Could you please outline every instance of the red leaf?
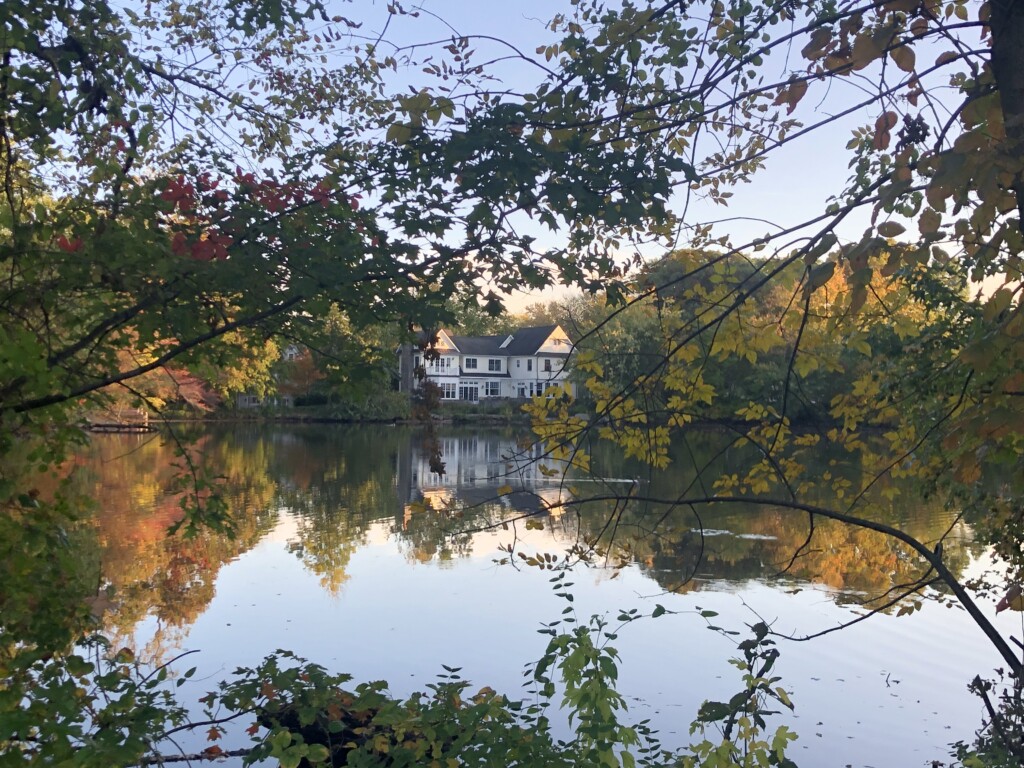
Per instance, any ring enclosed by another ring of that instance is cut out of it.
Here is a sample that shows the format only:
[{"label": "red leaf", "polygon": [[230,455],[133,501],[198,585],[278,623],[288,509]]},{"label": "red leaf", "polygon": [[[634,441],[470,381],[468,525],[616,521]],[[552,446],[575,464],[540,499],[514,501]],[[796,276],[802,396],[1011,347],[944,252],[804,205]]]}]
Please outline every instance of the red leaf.
[{"label": "red leaf", "polygon": [[160,194],[161,199],[172,204],[177,206],[181,211],[186,212],[190,211],[193,207],[193,198],[195,194],[195,189],[192,184],[188,183],[183,176],[179,176],[169,181],[166,188]]},{"label": "red leaf", "polygon": [[191,247],[191,256],[194,260],[201,261],[210,261],[214,259],[215,255],[215,245],[209,240],[202,239],[193,243]]},{"label": "red leaf", "polygon": [[890,129],[895,126],[897,119],[896,113],[891,111],[884,113],[876,120],[875,127],[875,132],[873,138],[873,147],[878,150],[883,150],[888,148],[891,138]]},{"label": "red leaf", "polygon": [[312,189],[310,192],[312,198],[315,202],[320,203],[323,207],[327,207],[330,201],[330,191],[326,184],[322,181],[319,181]]},{"label": "red leaf", "polygon": [[184,255],[189,250],[187,242],[184,234],[180,232],[176,232],[173,236],[171,246],[172,252],[176,255]]},{"label": "red leaf", "polygon": [[81,239],[79,238],[69,241],[67,237],[62,234],[58,239],[58,247],[62,250],[68,253],[74,253],[81,249],[83,243]]}]

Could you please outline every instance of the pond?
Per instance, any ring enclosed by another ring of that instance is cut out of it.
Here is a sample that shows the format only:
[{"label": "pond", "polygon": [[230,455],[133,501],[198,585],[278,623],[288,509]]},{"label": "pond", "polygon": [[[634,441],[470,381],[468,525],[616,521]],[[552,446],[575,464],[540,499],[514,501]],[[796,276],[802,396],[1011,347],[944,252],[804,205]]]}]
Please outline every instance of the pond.
[{"label": "pond", "polygon": [[[518,699],[526,695],[524,669],[547,645],[540,624],[558,619],[567,603],[550,587],[551,571],[530,566],[525,558],[546,552],[559,557],[575,542],[609,532],[610,501],[548,513],[547,505],[590,492],[583,477],[564,484],[556,467],[522,460],[536,454],[522,434],[506,431],[453,431],[440,434],[445,475],[430,471],[430,449],[415,429],[388,426],[244,426],[204,431],[194,446],[220,481],[238,530],[234,540],[206,531],[192,539],[166,538],[165,529],[180,516],[173,443],[152,435],[97,435],[79,464],[76,480],[100,501],[94,524],[105,582],[115,594],[104,619],[109,633],[153,662],[168,661],[185,650],[198,652],[175,664],[200,670],[183,690],[194,701],[240,665],[251,665],[280,647],[361,681],[385,679],[396,696],[424,689],[448,664],[464,677]],[[805,555],[791,559],[807,536],[807,518],[779,510],[746,508],[703,513],[704,540],[684,509],[662,520],[640,510],[617,519],[616,535],[604,556],[574,568],[573,605],[580,620],[634,608],[649,616],[659,604],[667,613],[629,624],[614,643],[622,655],[620,686],[634,720],[649,718],[668,747],[688,743],[690,725],[702,700],[732,696],[742,685],[731,665],[736,640],[712,629],[699,611],[716,611],[716,625],[749,636],[746,626],[765,619],[779,633],[800,636],[833,628],[865,614],[864,597],[881,594],[920,566],[890,541],[866,532],[822,525]],[[970,679],[1000,666],[1000,659],[963,610],[939,600],[925,600],[908,616],[892,610],[807,642],[781,640],[777,671],[795,703],[795,712],[778,716],[800,735],[789,755],[803,766],[924,766],[948,758],[948,743],[970,738],[981,721],[982,704],[966,690]],[[971,574],[988,566],[987,554],[948,512],[922,504],[892,509],[888,519],[925,541],[936,539],[954,524],[946,555],[958,573]],[[636,469],[599,454],[604,491],[646,482],[654,489],[676,487],[687,473],[684,458],[715,438],[696,435],[668,471],[640,478]],[[998,616],[1004,630],[1020,635],[1020,614]]]}]

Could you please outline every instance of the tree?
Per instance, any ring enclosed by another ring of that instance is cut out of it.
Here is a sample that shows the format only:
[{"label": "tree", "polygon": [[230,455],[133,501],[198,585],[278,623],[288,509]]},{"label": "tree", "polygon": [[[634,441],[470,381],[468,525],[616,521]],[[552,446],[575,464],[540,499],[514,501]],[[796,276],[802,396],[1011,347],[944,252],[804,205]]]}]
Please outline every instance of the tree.
[{"label": "tree", "polygon": [[[74,649],[81,638],[98,647],[87,598],[94,595],[93,569],[68,542],[67,531],[88,503],[66,483],[44,497],[37,476],[58,466],[83,436],[77,420],[116,386],[155,404],[146,375],[175,365],[198,371],[227,368],[223,389],[267,383],[264,364],[273,336],[315,340],[307,321],[339,308],[356,328],[383,322],[433,322],[450,317],[447,297],[486,278],[498,289],[549,283],[564,267],[568,281],[581,280],[588,267],[534,252],[532,241],[509,228],[490,230],[466,213],[470,195],[434,195],[423,160],[381,140],[393,123],[382,77],[398,63],[352,37],[358,22],[328,14],[324,3],[251,0],[186,5],[168,0],[123,9],[102,0],[45,0],[5,5],[0,13],[0,468],[0,678],[0,746],[27,761],[136,764],[150,747],[150,739],[181,722],[182,711],[156,690],[158,677],[130,685],[132,658],[118,654],[112,675],[84,688],[94,667]],[[175,528],[198,536],[203,526],[231,527],[229,511],[195,457],[181,446],[181,509]],[[425,106],[427,122],[455,113],[451,100],[436,99]],[[123,683],[140,707],[125,706]]]},{"label": "tree", "polygon": [[[564,232],[566,258],[591,254],[656,254],[684,249],[695,255],[680,272],[611,298],[661,309],[661,353],[624,384],[591,355],[579,359],[599,413],[584,419],[556,400],[534,404],[538,427],[555,456],[588,466],[585,444],[596,432],[659,467],[668,461],[672,436],[722,402],[723,373],[751,367],[763,376],[775,367],[776,379],[734,410],[737,441],[758,446],[746,470],[645,501],[667,507],[770,502],[805,517],[810,547],[822,517],[884,533],[914,548],[927,574],[908,586],[910,595],[938,575],[987,634],[1016,678],[1024,672],[1019,652],[999,634],[946,565],[942,539],[924,542],[876,521],[867,491],[882,478],[910,473],[929,482],[998,549],[1015,581],[1022,578],[1021,478],[1024,422],[1020,394],[1022,359],[1021,255],[1024,244],[1024,7],[1020,3],[900,0],[888,2],[623,2],[579,0],[550,24],[556,38],[537,47],[540,82],[513,95],[485,91],[447,131],[425,130],[418,106],[404,104],[405,123],[391,139],[433,162],[457,154],[463,162],[447,183],[493,201],[479,218],[490,226],[518,214]],[[773,163],[826,162],[845,150],[848,160],[828,193],[780,212],[777,223],[735,202]],[[809,476],[803,456],[836,449],[867,474],[852,486],[840,476]],[[795,426],[808,405],[823,414],[817,432]],[[1001,718],[1021,718],[1017,711],[991,714],[992,734],[1010,733]],[[807,504],[807,494],[832,493],[830,504]],[[1003,747],[1019,763],[1024,747],[1004,740]],[[824,374],[837,388],[821,389]]]},{"label": "tree", "polygon": [[[646,502],[667,507],[771,502],[808,520],[808,546],[822,517],[884,533],[907,544],[927,566],[908,596],[938,576],[989,635],[1014,674],[1022,663],[949,570],[942,547],[871,519],[870,478],[854,488],[831,476],[808,476],[802,454],[834,448],[878,477],[913,472],[951,494],[1020,574],[1022,316],[1019,285],[1024,203],[1024,7],[1014,1],[967,4],[964,0],[663,2],[645,6],[580,0],[551,24],[557,39],[522,59],[546,72],[533,90],[496,87],[465,36],[443,42],[449,55],[421,63],[437,82],[388,99],[382,74],[398,64],[378,46],[352,46],[352,62],[326,70],[317,58],[347,35],[344,18],[319,25],[323,7],[242,1],[218,7],[155,3],[119,14],[103,3],[51,1],[6,10],[0,106],[4,293],[0,295],[0,442],[9,456],[15,433],[52,437],[80,398],[203,350],[206,342],[236,330],[291,331],[336,303],[355,324],[418,314],[432,328],[458,289],[486,282],[496,291],[566,282],[619,302],[656,303],[665,284],[628,294],[622,280],[630,259],[683,247],[704,255],[678,277],[679,302],[701,310],[660,312],[660,355],[626,382],[608,382],[598,360],[580,356],[598,413],[584,418],[556,398],[535,403],[538,426],[556,455],[586,466],[583,438],[596,432],[657,466],[668,461],[672,435],[719,397],[704,370],[770,355],[785,360],[777,387],[741,408],[736,439],[759,448],[744,471]],[[740,240],[714,222],[774,156],[820,138],[804,156],[830,151],[845,120],[857,127],[845,145],[853,174],[810,212]],[[23,543],[60,550],[54,516],[26,532],[20,522],[41,503],[20,477],[28,467],[48,466],[67,445],[61,442],[3,471],[5,561],[24,565]],[[844,390],[829,397],[829,426],[815,434],[793,428],[799,391],[820,370],[847,375]],[[54,581],[47,562],[14,572],[19,588]],[[788,302],[760,301],[768,311],[750,321],[752,298],[789,285]],[[121,372],[115,358],[128,347],[152,361]],[[972,278],[1003,281],[1000,288],[973,300]],[[558,231],[558,244],[548,248],[537,227]],[[837,500],[827,506],[806,501],[820,490]],[[725,267],[736,256],[750,261],[745,271]],[[813,107],[827,93],[827,113]]]},{"label": "tree", "polygon": [[274,392],[274,366],[281,360],[281,347],[279,342],[254,329],[240,330],[227,333],[205,345],[199,359],[190,362],[189,367],[205,380],[226,401],[230,401],[240,394],[253,394],[262,398]]},{"label": "tree", "polygon": [[[264,337],[286,330],[302,336],[305,317],[323,316],[337,304],[357,328],[370,322],[448,317],[447,297],[485,276],[498,288],[549,282],[565,262],[535,255],[530,239],[506,230],[484,231],[464,211],[469,194],[435,197],[422,159],[380,143],[378,132],[390,126],[381,72],[397,63],[351,41],[351,21],[327,14],[320,4],[235,3],[226,8],[196,7],[185,13],[174,2],[120,14],[105,3],[52,1],[6,11],[2,101],[3,267],[10,289],[1,297],[6,349],[0,411],[12,430],[23,414],[51,405],[62,405],[172,361],[198,357],[206,342],[257,326]],[[146,352],[152,359],[123,372],[114,363],[120,349]],[[455,108],[442,100],[427,107],[423,118],[435,122]],[[337,67],[326,52],[336,46],[351,46],[353,59]]]}]

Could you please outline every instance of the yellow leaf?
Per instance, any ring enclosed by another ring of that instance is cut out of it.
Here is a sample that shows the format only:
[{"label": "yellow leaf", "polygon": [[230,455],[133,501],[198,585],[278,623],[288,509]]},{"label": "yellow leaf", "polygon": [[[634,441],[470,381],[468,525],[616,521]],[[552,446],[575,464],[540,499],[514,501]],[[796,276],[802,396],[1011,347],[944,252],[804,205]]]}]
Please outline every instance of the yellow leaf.
[{"label": "yellow leaf", "polygon": [[958,457],[954,464],[955,468],[954,475],[955,479],[960,482],[969,484],[977,481],[981,475],[980,467],[974,457],[969,455],[963,455]]},{"label": "yellow leaf", "polygon": [[900,267],[902,263],[902,257],[898,250],[894,250],[889,253],[887,262],[884,267],[881,267],[880,274],[885,277],[891,277]]},{"label": "yellow leaf", "polygon": [[854,41],[852,52],[852,64],[854,70],[859,70],[865,68],[873,61],[881,56],[884,52],[884,48],[876,38],[862,33]]},{"label": "yellow leaf", "polygon": [[856,286],[852,291],[850,309],[851,314],[857,314],[867,301],[867,291],[865,286]]},{"label": "yellow leaf", "polygon": [[926,208],[922,213],[917,224],[922,235],[926,235],[934,233],[938,230],[942,219],[941,214],[931,208]]},{"label": "yellow leaf", "polygon": [[832,31],[826,26],[822,26],[817,28],[811,33],[810,42],[802,49],[801,54],[806,58],[812,60],[821,58],[827,46],[832,41]]},{"label": "yellow leaf", "polygon": [[916,62],[916,55],[912,49],[904,44],[890,51],[890,56],[899,69],[911,74],[914,70]]},{"label": "yellow leaf", "polygon": [[809,294],[826,284],[833,275],[835,270],[835,262],[830,261],[810,269],[808,277],[804,289],[805,293]]},{"label": "yellow leaf", "polygon": [[510,494],[513,492],[512,486],[507,484],[500,486],[497,490],[497,495],[502,496]]},{"label": "yellow leaf", "polygon": [[986,320],[992,321],[1011,305],[1014,293],[1006,288],[1000,288],[994,292],[985,305],[983,309],[983,314]]},{"label": "yellow leaf", "polygon": [[788,105],[787,114],[792,114],[796,107],[807,91],[808,85],[807,80],[797,80],[792,83],[788,90],[788,96],[786,100]]}]

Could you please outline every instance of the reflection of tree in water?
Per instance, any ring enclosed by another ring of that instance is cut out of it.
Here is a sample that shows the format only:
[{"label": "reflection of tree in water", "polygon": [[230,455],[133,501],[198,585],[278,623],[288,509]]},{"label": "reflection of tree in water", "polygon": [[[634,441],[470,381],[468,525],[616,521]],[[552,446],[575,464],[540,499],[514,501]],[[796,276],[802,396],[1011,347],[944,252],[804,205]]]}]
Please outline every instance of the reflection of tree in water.
[{"label": "reflection of tree in water", "polygon": [[472,538],[463,532],[468,528],[499,522],[509,513],[508,502],[495,503],[497,486],[510,480],[504,476],[499,483],[486,483],[486,472],[480,471],[480,487],[472,485],[476,470],[474,465],[457,463],[458,448],[479,450],[482,456],[505,467],[506,453],[515,449],[518,442],[511,433],[450,432],[441,436],[449,469],[445,480],[458,486],[457,490],[434,497],[434,504],[426,504],[421,481],[429,475],[427,450],[423,446],[422,435],[413,430],[381,426],[365,427],[253,430],[240,439],[271,441],[275,446],[268,467],[278,486],[278,504],[294,516],[297,529],[289,548],[319,577],[324,588],[336,592],[347,580],[346,569],[353,554],[366,543],[368,531],[375,526],[393,536],[412,561],[446,561],[470,554]]},{"label": "reflection of tree in water", "polygon": [[151,658],[161,658],[165,648],[206,609],[214,593],[214,584],[221,567],[249,549],[274,526],[276,518],[271,509],[275,486],[244,450],[228,442],[203,437],[191,447],[223,478],[221,489],[234,526],[234,538],[203,528],[195,536],[167,535],[168,528],[183,517],[183,494],[179,491],[176,446],[152,435],[109,435],[94,437],[88,453],[79,458],[73,482],[87,487],[98,503],[92,520],[101,546],[101,583],[113,593],[105,619],[108,631],[121,643],[127,643],[136,625],[148,616],[157,619],[158,629],[149,650]]},{"label": "reflection of tree in water", "polygon": [[444,513],[430,512],[422,512],[412,517],[401,538],[403,548],[409,560],[423,564],[433,561],[443,565],[462,557],[467,557],[472,553],[473,547],[472,535],[451,533],[451,518]]},{"label": "reflection of tree in water", "polygon": [[502,542],[513,543],[528,527],[549,531],[553,550],[566,549],[576,541],[576,515],[566,513],[557,503],[549,513],[542,492],[514,491],[495,501],[495,488],[467,488],[449,494],[442,500],[434,496],[429,503],[410,505],[405,524],[398,532],[398,538],[409,560],[421,563],[435,561],[441,564],[473,554],[477,536],[483,531],[501,531]]},{"label": "reflection of tree in water", "polygon": [[155,658],[206,609],[214,595],[214,585],[221,567],[253,547],[277,522],[282,507],[297,517],[297,535],[292,547],[328,590],[337,590],[346,578],[345,572],[351,555],[364,541],[369,524],[394,514],[397,504],[394,486],[395,441],[386,430],[332,429],[294,429],[253,426],[207,431],[189,447],[215,477],[234,525],[234,538],[202,528],[192,537],[166,535],[169,527],[182,518],[182,494],[177,491],[180,472],[175,444],[150,435],[106,435],[94,437],[90,449],[78,460],[75,482],[98,499],[98,510],[93,520],[101,550],[103,584],[113,591],[106,618],[108,630],[125,643],[141,620],[152,617],[159,623],[150,651]]},{"label": "reflection of tree in water", "polygon": [[[482,432],[467,429],[441,430],[426,444],[414,435],[407,455],[400,458],[398,485],[404,502],[401,521],[395,528],[396,535],[411,561],[444,563],[473,553],[474,532],[499,527],[507,520],[526,515],[545,515],[551,503],[562,500],[566,495],[557,462],[544,458],[539,446],[527,435],[508,430]],[[434,471],[433,451],[439,449],[446,469],[442,475]]]},{"label": "reflection of tree in water", "polygon": [[[734,511],[700,510],[700,520],[689,510],[675,510],[658,525],[657,533],[651,533],[649,525],[635,524],[626,517],[619,526],[619,539],[630,543],[633,556],[664,588],[681,592],[699,588],[708,581],[786,578],[824,585],[838,592],[837,602],[858,602],[867,597],[880,596],[898,584],[910,583],[924,576],[927,570],[916,554],[887,535],[826,520],[816,520],[812,538],[807,517],[778,509],[746,507]],[[947,564],[954,573],[961,573],[970,558],[970,540],[951,537],[945,547]],[[918,530],[918,535],[934,541],[945,534],[948,522],[938,517],[929,529]]]},{"label": "reflection of tree in water", "polygon": [[312,505],[311,507],[297,518],[295,538],[289,542],[289,550],[302,560],[305,567],[319,577],[321,586],[331,594],[337,594],[348,579],[347,569],[352,556],[366,542],[366,529],[362,522],[350,515],[349,510],[342,508],[328,508]]},{"label": "reflection of tree in water", "polygon": [[[198,617],[210,602],[220,568],[255,545],[277,522],[281,511],[293,516],[296,528],[289,546],[328,591],[337,592],[345,582],[351,558],[375,530],[392,537],[412,562],[447,562],[472,554],[475,531],[509,525],[501,541],[516,541],[529,522],[549,530],[552,552],[570,547],[582,537],[606,543],[615,534],[604,563],[635,563],[666,589],[695,589],[709,580],[770,579],[786,568],[787,579],[817,583],[838,590],[841,603],[880,593],[922,574],[919,559],[883,535],[819,520],[808,545],[808,517],[793,512],[749,506],[707,509],[674,509],[632,502],[613,514],[613,501],[560,506],[570,499],[560,480],[518,465],[514,478],[488,476],[508,463],[506,453],[518,447],[514,435],[455,432],[445,436],[466,461],[458,467],[449,454],[451,476],[429,479],[417,467],[415,431],[385,427],[290,428],[254,426],[207,432],[194,444],[213,474],[222,476],[222,491],[237,528],[234,539],[203,529],[192,538],[166,536],[166,528],[181,517],[173,447],[151,436],[119,435],[96,437],[90,455],[81,459],[76,482],[100,501],[93,524],[102,552],[102,577],[116,592],[108,618],[110,630],[127,637],[144,617],[157,618],[156,652]],[[713,436],[698,436],[682,447],[671,472],[637,477],[637,486],[650,496],[664,498],[695,480],[693,467],[706,464],[708,476],[727,471],[735,456],[721,451]],[[951,522],[939,503],[907,516],[888,502],[863,502],[879,521],[895,523],[922,541],[938,541]],[[977,546],[963,534],[945,540],[945,560],[959,574]],[[632,477],[639,469],[607,455],[594,457],[605,477]],[[579,496],[610,494],[629,485],[579,483]]]},{"label": "reflection of tree in water", "polygon": [[368,530],[376,523],[392,519],[398,506],[395,485],[395,466],[400,444],[407,433],[388,427],[362,428],[347,427],[276,432],[272,437],[279,445],[269,469],[279,481],[278,503],[295,517],[296,533],[290,547],[308,569],[319,577],[321,586],[335,594],[347,580],[347,568],[353,554],[365,544]]},{"label": "reflection of tree in water", "polygon": [[505,512],[500,505],[493,502],[493,491],[487,503],[469,503],[454,491],[427,493],[422,499],[406,506],[401,525],[395,527],[394,532],[408,559],[422,564],[433,561],[443,564],[471,554],[473,549],[473,536],[465,532],[466,528],[474,524],[484,526],[498,522],[504,517]]},{"label": "reflection of tree in water", "polygon": [[[613,500],[586,502],[588,496],[626,496],[629,484],[567,481],[566,486],[575,486],[581,502],[570,506],[571,514],[547,515],[543,489],[517,491],[496,502],[498,483],[485,481],[484,460],[499,451],[478,444],[489,438],[454,433],[448,436],[450,471],[445,478],[425,476],[426,459],[412,461],[413,484],[402,525],[396,529],[412,561],[448,560],[471,553],[474,539],[469,532],[502,526],[503,521],[529,516],[552,531],[563,549],[576,543],[578,534],[596,543],[605,556],[596,563],[636,563],[667,590],[692,590],[713,580],[784,579],[823,585],[835,591],[838,603],[854,603],[887,594],[895,586],[917,580],[927,572],[918,555],[886,535],[832,521],[815,519],[812,532],[807,514],[750,505],[688,509]],[[700,487],[697,466],[707,478],[715,478],[750,460],[743,449],[727,448],[729,436],[718,432],[695,433],[686,443],[675,446],[676,460],[671,471],[659,472],[624,462],[612,452],[595,455],[595,465],[604,477],[635,478],[641,495],[670,499],[688,486]],[[969,529],[961,523],[948,530],[953,521],[937,499],[929,509],[920,500],[912,511],[886,498],[893,481],[880,481],[857,505],[863,515],[898,527],[923,542],[936,542],[945,537],[945,559],[953,573],[960,573],[980,547],[972,542]],[[821,489],[806,481],[804,496],[825,506],[838,504],[828,482]],[[818,455],[818,464],[807,465],[806,475],[828,477],[830,456]],[[900,499],[915,498],[920,494],[904,486]],[[477,466],[464,467],[466,453],[476,456]],[[462,464],[451,463],[460,450]],[[544,480],[542,473],[533,472],[533,480]],[[566,496],[554,498],[556,510]],[[509,439],[507,447],[520,447]]]},{"label": "reflection of tree in water", "polygon": [[[835,590],[837,603],[860,603],[888,594],[893,588],[924,578],[928,569],[919,556],[897,540],[880,533],[817,517],[812,521],[806,513],[750,504],[683,506],[634,502],[614,511],[611,502],[587,504],[583,520],[588,536],[608,538],[607,520],[615,518],[613,549],[626,553],[666,589],[680,592],[698,589],[712,581],[783,578],[823,585]],[[908,482],[899,488],[899,502],[887,501],[895,482],[887,478],[878,481],[857,504],[857,515],[897,527],[924,543],[943,541],[945,562],[953,574],[961,574],[972,556],[978,556],[982,549],[963,522],[955,520],[937,497],[929,502]],[[729,436],[710,432],[696,435],[684,445],[677,445],[672,470],[658,473],[644,470],[642,497],[668,500],[678,497],[682,488],[706,489],[701,480],[710,481],[749,461],[743,449],[723,449]],[[834,466],[827,455],[818,455],[817,463],[806,466],[806,476],[824,478],[820,486],[806,480],[801,488],[804,499],[824,507],[841,508],[845,502],[836,498],[832,489]],[[851,487],[859,487],[864,479],[851,477]],[[599,457],[607,466],[609,455]]]}]

